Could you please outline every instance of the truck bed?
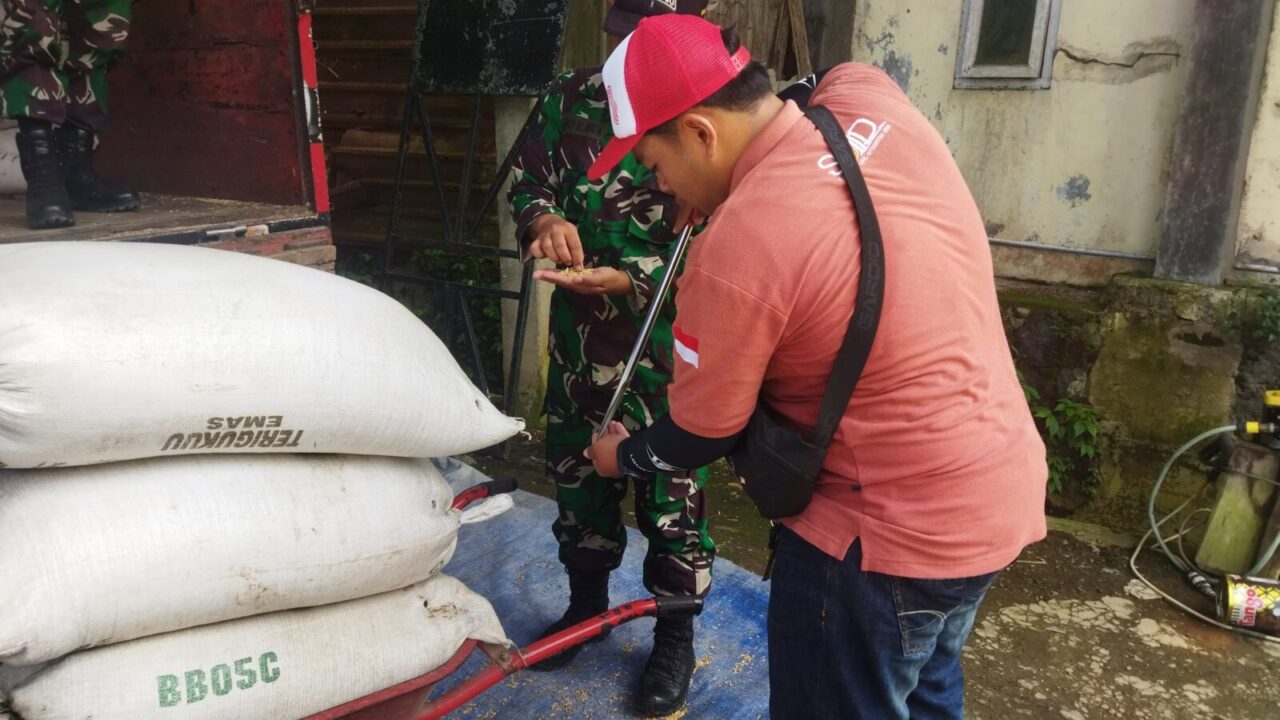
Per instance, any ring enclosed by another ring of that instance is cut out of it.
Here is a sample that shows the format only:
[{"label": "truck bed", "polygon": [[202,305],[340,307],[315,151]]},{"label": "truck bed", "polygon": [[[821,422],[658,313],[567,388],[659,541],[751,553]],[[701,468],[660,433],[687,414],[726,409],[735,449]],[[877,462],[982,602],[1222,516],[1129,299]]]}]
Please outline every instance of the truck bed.
[{"label": "truck bed", "polygon": [[303,205],[296,206],[153,194],[143,195],[143,205],[139,211],[113,214],[76,212],[76,225],[66,228],[38,231],[27,228],[25,220],[25,199],[21,196],[0,196],[0,243],[52,240],[140,240],[197,243],[214,240],[226,232],[242,226],[266,225],[273,232],[323,224],[314,211]]}]

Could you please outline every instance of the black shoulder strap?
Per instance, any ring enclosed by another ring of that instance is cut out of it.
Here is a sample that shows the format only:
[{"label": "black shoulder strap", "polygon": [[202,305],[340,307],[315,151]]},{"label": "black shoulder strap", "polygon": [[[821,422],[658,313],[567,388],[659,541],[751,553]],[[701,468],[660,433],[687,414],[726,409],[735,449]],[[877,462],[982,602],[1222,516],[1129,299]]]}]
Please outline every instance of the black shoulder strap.
[{"label": "black shoulder strap", "polygon": [[861,246],[861,269],[854,313],[838,354],[823,398],[817,423],[812,436],[814,443],[824,448],[831,440],[864,368],[878,328],[883,300],[885,276],[884,252],[881,234],[869,192],[846,136],[830,111],[819,105],[807,108],[804,113],[819,129],[831,150],[851,193],[859,227]]}]

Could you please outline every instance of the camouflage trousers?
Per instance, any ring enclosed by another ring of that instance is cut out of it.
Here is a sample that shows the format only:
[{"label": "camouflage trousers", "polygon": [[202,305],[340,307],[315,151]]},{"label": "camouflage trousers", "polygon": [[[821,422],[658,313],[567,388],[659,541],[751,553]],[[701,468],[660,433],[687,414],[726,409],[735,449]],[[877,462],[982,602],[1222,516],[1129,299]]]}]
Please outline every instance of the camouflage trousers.
[{"label": "camouflage trousers", "polygon": [[[621,564],[627,537],[622,518],[622,505],[630,480],[600,477],[582,452],[590,445],[595,427],[581,408],[559,410],[549,405],[546,452],[547,467],[555,482],[559,516],[552,528],[558,540],[560,561],[570,570],[614,570]],[[651,481],[635,483],[635,513],[638,527],[650,543],[643,567],[643,583],[655,595],[695,595],[704,598],[710,587],[715,545],[708,531],[706,492],[707,468],[700,468],[686,479],[658,473]],[[633,433],[645,426],[635,418],[650,414],[635,396],[629,396],[620,415],[623,422]],[[604,395],[602,404],[591,415],[598,420],[607,408],[609,397]]]},{"label": "camouflage trousers", "polygon": [[131,19],[133,0],[0,0],[4,18],[0,23],[0,115],[43,119],[58,125],[71,119],[98,132],[104,129],[107,110],[107,72],[122,57]]}]

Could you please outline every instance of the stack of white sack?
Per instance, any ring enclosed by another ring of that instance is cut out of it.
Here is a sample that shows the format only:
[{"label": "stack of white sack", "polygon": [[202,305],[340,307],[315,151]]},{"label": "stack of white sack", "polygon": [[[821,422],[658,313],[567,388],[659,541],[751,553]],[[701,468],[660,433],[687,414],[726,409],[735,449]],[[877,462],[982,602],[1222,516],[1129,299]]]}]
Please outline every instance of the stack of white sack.
[{"label": "stack of white sack", "polygon": [[77,242],[0,245],[0,642],[0,709],[24,720],[176,718],[296,719],[429,672],[470,639],[507,642],[488,602],[439,572],[453,553],[459,524],[491,516],[511,501],[505,497],[465,512],[451,509],[452,491],[426,458],[477,450],[505,440],[523,428],[480,394],[432,332],[394,300],[359,284],[290,264],[215,250],[158,245]]},{"label": "stack of white sack", "polygon": [[427,673],[444,664],[468,638],[491,643],[508,642],[489,603],[449,576],[437,576],[402,589],[332,605],[279,612],[193,628],[75,653],[27,677],[11,690],[10,710],[22,719],[85,719],[277,720],[304,717]]},{"label": "stack of white sack", "polygon": [[141,243],[45,242],[0,245],[0,467],[27,468],[90,464],[177,454],[230,453],[341,453],[430,458],[466,453],[502,442],[523,428],[521,421],[502,415],[472,383],[439,340],[416,316],[390,297],[352,281],[304,267],[226,251]]}]

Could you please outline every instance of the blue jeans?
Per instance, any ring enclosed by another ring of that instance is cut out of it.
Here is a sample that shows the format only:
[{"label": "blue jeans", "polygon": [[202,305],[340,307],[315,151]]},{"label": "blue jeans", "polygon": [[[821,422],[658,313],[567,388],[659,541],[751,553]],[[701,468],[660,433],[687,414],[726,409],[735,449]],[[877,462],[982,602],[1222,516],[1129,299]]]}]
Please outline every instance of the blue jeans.
[{"label": "blue jeans", "polygon": [[770,716],[773,720],[835,720],[950,719],[963,717],[963,679],[960,654],[972,627],[978,606],[997,574],[946,580],[919,580],[861,571],[861,542],[856,540],[842,561],[830,557],[790,530],[782,529],[776,545],[768,617]]}]

